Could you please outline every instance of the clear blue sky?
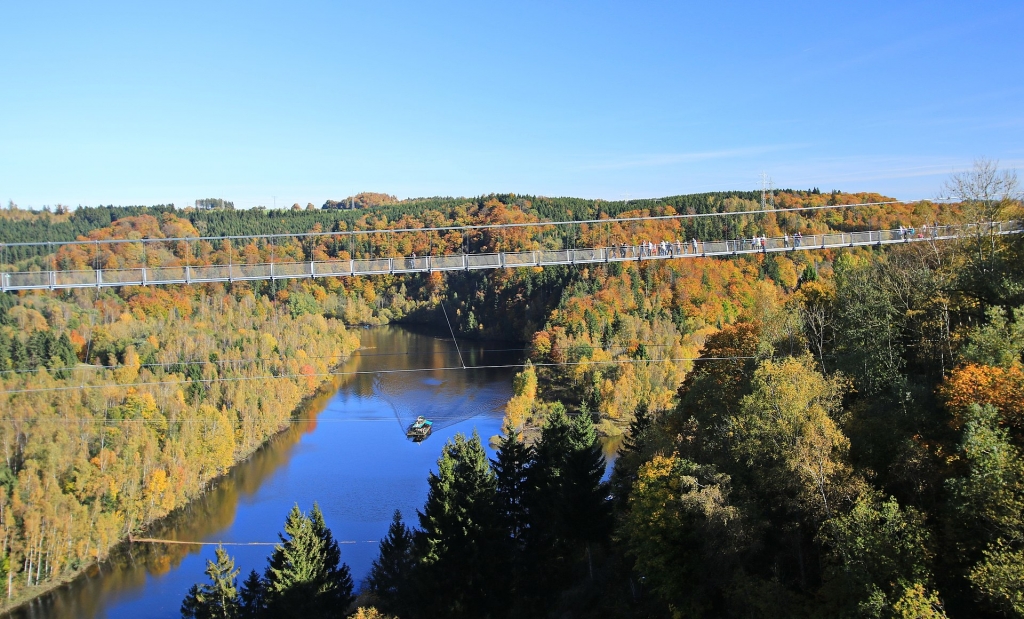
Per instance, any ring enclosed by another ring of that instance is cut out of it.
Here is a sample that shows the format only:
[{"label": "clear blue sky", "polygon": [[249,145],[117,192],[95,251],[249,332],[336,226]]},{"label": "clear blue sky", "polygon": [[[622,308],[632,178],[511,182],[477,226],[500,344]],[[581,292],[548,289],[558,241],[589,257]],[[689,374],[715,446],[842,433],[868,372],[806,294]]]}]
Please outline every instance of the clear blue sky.
[{"label": "clear blue sky", "polygon": [[199,197],[224,197],[243,207],[316,203],[362,191],[383,191],[403,197],[507,192],[619,199],[756,187],[762,170],[783,187],[877,191],[905,199],[936,196],[944,176],[982,156],[1000,160],[1003,167],[1024,169],[1024,5],[1020,2],[872,2],[787,4],[698,2],[516,3],[280,2],[55,3],[10,1],[0,4],[0,199],[24,206],[175,203],[182,207]]}]

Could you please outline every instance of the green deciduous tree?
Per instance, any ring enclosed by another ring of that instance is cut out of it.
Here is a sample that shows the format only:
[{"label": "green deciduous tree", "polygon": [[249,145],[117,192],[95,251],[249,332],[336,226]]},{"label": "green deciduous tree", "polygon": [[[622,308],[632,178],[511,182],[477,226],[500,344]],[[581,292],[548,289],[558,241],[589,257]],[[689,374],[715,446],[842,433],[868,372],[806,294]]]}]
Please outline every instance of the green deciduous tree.
[{"label": "green deciduous tree", "polygon": [[[971,329],[968,334],[969,342],[960,353],[966,361],[980,364],[1007,368],[1021,363],[1024,352],[1024,306],[1013,309],[1012,313],[1002,307],[994,306],[987,311],[988,324]],[[1008,314],[1012,314],[1012,322],[1008,318]]]},{"label": "green deciduous tree", "polygon": [[993,406],[973,406],[969,409],[959,450],[966,467],[963,475],[949,479],[946,484],[950,495],[950,530],[954,539],[956,552],[950,556],[950,562],[966,568],[968,580],[989,606],[999,609],[1010,609],[1019,614],[1024,593],[1024,584],[1014,576],[1020,573],[1018,560],[1024,549],[1024,459],[1019,448],[1012,443],[1008,431],[999,425],[999,413]]},{"label": "green deciduous tree", "polygon": [[912,508],[901,508],[895,499],[883,500],[877,493],[866,492],[859,497],[851,510],[828,520],[822,526],[819,538],[827,548],[824,592],[831,613],[853,615],[859,612],[867,616],[890,616],[894,605],[906,596],[906,591],[920,587],[934,597],[929,551],[930,541],[923,514]]},{"label": "green deciduous tree", "polygon": [[1024,550],[1020,550],[1020,540],[1015,545],[1001,539],[993,543],[984,551],[982,560],[971,569],[968,576],[973,585],[993,607],[1013,616],[1024,617]]},{"label": "green deciduous tree", "polygon": [[1018,448],[1011,443],[1008,431],[999,425],[999,412],[992,406],[972,406],[968,413],[959,450],[967,465],[965,475],[952,478],[946,483],[952,497],[952,505],[965,550],[1001,538],[1018,538],[1024,531],[1024,461]]},{"label": "green deciduous tree", "polygon": [[619,532],[635,562],[635,570],[644,583],[664,602],[676,609],[679,616],[692,617],[719,615],[725,605],[725,597],[743,540],[740,511],[729,503],[729,476],[714,472],[713,467],[701,466],[674,455],[670,457],[655,456],[640,468],[629,501],[629,509]]},{"label": "green deciduous tree", "polygon": [[849,443],[837,423],[841,410],[843,383],[839,378],[828,379],[818,373],[810,356],[762,362],[754,374],[751,393],[743,398],[739,413],[731,418],[730,428],[734,434],[733,455],[750,469],[759,490],[773,505],[791,517],[817,522],[832,515],[838,500],[853,493],[852,470],[847,460]]}]

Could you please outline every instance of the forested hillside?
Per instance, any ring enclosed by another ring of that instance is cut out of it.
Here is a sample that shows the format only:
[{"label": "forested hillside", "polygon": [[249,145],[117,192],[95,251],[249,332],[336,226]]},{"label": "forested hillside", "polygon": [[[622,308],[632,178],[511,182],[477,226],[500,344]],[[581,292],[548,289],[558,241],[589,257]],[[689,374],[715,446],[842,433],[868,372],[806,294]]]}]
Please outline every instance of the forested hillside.
[{"label": "forested hillside", "polygon": [[[7,599],[13,601],[104,556],[114,543],[199,494],[210,481],[286,425],[297,406],[357,344],[344,325],[401,321],[440,322],[445,307],[460,337],[513,339],[530,344],[530,363],[517,378],[507,413],[509,431],[494,463],[488,463],[476,438],[461,438],[446,448],[415,528],[397,520],[361,601],[402,617],[608,616],[1020,616],[1023,612],[1024,474],[1022,412],[1024,249],[1016,237],[975,236],[955,242],[730,258],[470,272],[26,293],[0,295],[0,360],[5,464],[0,469],[0,506]],[[4,269],[204,265],[593,246],[670,239],[748,237],[1020,217],[1013,199],[624,222],[615,217],[758,211],[759,193],[719,193],[625,203],[505,195],[410,200],[351,210],[248,211],[118,207],[59,213],[4,212],[0,241],[174,239],[152,244],[90,242],[44,250],[4,247]],[[328,232],[570,220],[608,220],[577,226],[330,236]],[[878,195],[789,191],[774,196],[778,207],[885,201]],[[603,484],[599,436],[627,433],[610,484]],[[313,234],[241,241],[199,237],[268,233]]]},{"label": "forested hillside", "polygon": [[[240,288],[138,288],[0,297],[0,387],[4,391],[0,437],[5,458],[0,468],[0,527],[3,531],[3,576],[7,600],[15,600],[105,557],[115,543],[199,495],[209,483],[289,424],[296,407],[326,379],[330,370],[359,344],[340,321]],[[91,234],[126,235],[157,221],[152,216],[125,217]],[[128,259],[112,252],[109,260]]]}]

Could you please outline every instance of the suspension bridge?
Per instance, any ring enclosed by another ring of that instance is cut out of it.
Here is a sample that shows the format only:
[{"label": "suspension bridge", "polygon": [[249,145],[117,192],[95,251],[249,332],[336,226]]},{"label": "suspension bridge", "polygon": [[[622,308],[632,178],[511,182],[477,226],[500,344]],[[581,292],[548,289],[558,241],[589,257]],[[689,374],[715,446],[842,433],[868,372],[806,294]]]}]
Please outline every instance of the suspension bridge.
[{"label": "suspension bridge", "polygon": [[[1024,221],[1004,221],[950,225],[938,225],[909,228],[713,240],[687,239],[653,239],[631,244],[624,243],[593,247],[437,255],[357,258],[353,259],[199,265],[149,266],[68,270],[57,268],[0,273],[0,291],[43,290],[137,286],[180,285],[263,280],[278,280],[478,270],[659,260],[669,260],[808,251],[915,243],[943,242],[979,235],[994,236],[1024,233]],[[134,243],[142,245],[153,243],[212,241],[229,238],[234,241],[271,238],[251,236],[247,237],[217,237],[206,239],[167,239],[109,240],[102,243]],[[591,222],[573,221],[483,226],[462,226],[459,230],[480,230],[499,227],[578,225]],[[358,231],[364,235],[424,231],[422,230],[383,230]],[[627,221],[654,221],[664,217],[640,217]],[[48,245],[93,244],[89,240]],[[322,237],[351,233],[316,233]],[[612,219],[598,223],[616,223],[622,221]]]}]

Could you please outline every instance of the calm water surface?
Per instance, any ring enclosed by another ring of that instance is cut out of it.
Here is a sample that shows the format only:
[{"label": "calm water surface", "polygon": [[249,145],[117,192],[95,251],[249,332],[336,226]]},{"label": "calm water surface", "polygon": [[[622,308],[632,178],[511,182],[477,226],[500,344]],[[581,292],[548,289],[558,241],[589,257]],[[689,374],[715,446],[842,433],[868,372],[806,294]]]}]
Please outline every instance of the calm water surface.
[{"label": "calm water surface", "polygon": [[[400,509],[411,526],[427,495],[427,473],[433,468],[447,439],[458,433],[478,432],[486,445],[488,437],[499,433],[504,404],[510,396],[514,368],[456,371],[435,369],[461,365],[452,339],[420,334],[395,326],[362,330],[362,349],[339,371],[388,372],[339,377],[336,391],[311,403],[294,427],[239,466],[202,499],[148,533],[151,537],[192,541],[275,542],[289,508],[296,503],[307,512],[317,500],[337,540],[343,541],[342,552],[357,584],[365,577],[395,509]],[[214,547],[135,544],[97,569],[14,614],[25,619],[95,617],[142,619],[178,617],[182,598],[192,584],[203,581],[206,561],[214,556]],[[466,366],[514,364],[523,359],[515,344],[459,344]],[[252,568],[262,573],[271,546],[228,546],[244,578]],[[403,429],[420,413],[436,421],[434,434],[419,445],[406,439]]]}]

